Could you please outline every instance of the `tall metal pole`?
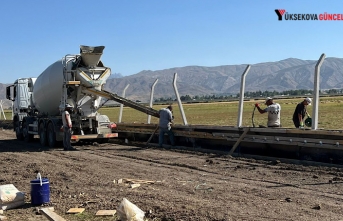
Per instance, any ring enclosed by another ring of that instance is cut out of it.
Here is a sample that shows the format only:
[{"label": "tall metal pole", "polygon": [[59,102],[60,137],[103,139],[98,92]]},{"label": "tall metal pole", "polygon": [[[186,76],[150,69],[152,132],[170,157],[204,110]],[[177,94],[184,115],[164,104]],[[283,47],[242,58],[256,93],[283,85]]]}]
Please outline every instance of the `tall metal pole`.
[{"label": "tall metal pole", "polygon": [[252,66],[248,65],[247,66],[245,70],[242,75],[241,80],[240,94],[239,107],[238,114],[237,127],[241,127],[242,125],[243,108],[244,97],[245,85],[245,79],[246,75],[249,71],[251,67]]},{"label": "tall metal pole", "polygon": [[1,111],[5,120],[6,120],[6,118],[3,108],[3,103],[4,103],[2,99],[1,102]]},{"label": "tall metal pole", "polygon": [[187,121],[183,108],[182,103],[180,99],[180,98],[176,84],[177,77],[177,73],[174,73],[173,85],[175,93],[178,103],[179,108],[180,110],[184,125],[188,125]]},{"label": "tall metal pole", "polygon": [[312,129],[315,130],[318,128],[318,112],[319,96],[319,92],[320,72],[320,68],[324,60],[326,55],[323,53],[319,59],[315,67],[314,86],[314,94],[313,98],[312,121]]},{"label": "tall metal pole", "polygon": [[[152,108],[153,98],[154,92],[154,88],[158,81],[158,80],[157,78],[153,84],[152,83],[151,89],[150,102],[149,107]],[[148,115],[147,123],[150,124],[151,119],[151,115]]]},{"label": "tall metal pole", "polygon": [[[121,104],[120,106],[120,110],[119,115],[118,123],[121,123],[122,118],[123,106],[125,105]],[[124,89],[122,95],[123,98],[125,98],[125,93],[130,84],[128,84]]]}]

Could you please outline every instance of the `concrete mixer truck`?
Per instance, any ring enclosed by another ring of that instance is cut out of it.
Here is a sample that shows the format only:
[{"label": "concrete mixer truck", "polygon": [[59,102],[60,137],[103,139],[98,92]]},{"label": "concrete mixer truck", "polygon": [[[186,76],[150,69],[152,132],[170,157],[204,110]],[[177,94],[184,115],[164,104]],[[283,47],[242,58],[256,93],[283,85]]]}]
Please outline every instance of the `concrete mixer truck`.
[{"label": "concrete mixer truck", "polygon": [[159,117],[158,112],[152,108],[141,105],[104,90],[103,87],[111,73],[110,67],[105,67],[100,59],[105,46],[89,47],[91,46],[80,46],[80,54],[72,55],[66,55],[61,59],[52,64],[36,78],[22,78],[18,79],[11,85],[6,88],[6,98],[13,101],[13,127],[18,140],[32,141],[35,135],[39,136],[40,143],[45,146],[54,147],[57,141],[61,141],[63,137],[61,113],[67,103],[73,107],[73,111],[71,114],[73,125],[72,132],[73,130],[72,140],[77,141],[84,139],[100,139],[103,141],[118,136],[118,133],[112,133],[112,124],[107,115],[102,115],[97,111],[101,106],[101,102],[102,98],[113,100],[153,116]]}]

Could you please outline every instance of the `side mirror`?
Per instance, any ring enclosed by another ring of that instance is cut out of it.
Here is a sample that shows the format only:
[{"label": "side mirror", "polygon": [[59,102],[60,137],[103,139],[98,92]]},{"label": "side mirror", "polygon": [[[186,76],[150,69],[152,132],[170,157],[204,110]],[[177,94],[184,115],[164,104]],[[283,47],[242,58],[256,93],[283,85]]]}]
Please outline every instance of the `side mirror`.
[{"label": "side mirror", "polygon": [[14,98],[12,98],[11,93],[11,88],[13,88],[13,85],[6,87],[6,98],[9,100],[14,101]]}]

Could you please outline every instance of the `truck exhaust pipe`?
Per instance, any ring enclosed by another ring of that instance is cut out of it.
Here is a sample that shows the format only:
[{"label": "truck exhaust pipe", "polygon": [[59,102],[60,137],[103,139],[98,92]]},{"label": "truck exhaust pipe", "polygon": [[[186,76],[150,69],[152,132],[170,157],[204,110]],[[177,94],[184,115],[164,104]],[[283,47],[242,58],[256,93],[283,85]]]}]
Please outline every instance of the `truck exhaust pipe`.
[{"label": "truck exhaust pipe", "polygon": [[89,46],[85,46],[81,45],[80,48],[80,52],[83,63],[88,67],[96,67],[98,64],[103,53],[105,46],[97,46],[93,47]]}]

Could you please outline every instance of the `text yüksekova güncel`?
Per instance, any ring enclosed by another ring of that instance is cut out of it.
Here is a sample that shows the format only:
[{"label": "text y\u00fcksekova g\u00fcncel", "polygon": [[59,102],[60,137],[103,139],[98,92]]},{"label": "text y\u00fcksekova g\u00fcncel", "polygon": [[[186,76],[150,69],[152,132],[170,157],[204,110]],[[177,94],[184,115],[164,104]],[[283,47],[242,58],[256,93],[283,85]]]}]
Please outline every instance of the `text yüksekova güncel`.
[{"label": "text y\u00fcksekova g\u00fcncel", "polygon": [[331,14],[327,13],[319,14],[294,14],[288,13],[286,12],[284,16],[285,20],[343,20],[343,14]]}]

